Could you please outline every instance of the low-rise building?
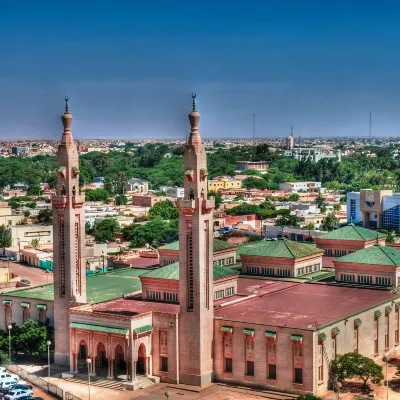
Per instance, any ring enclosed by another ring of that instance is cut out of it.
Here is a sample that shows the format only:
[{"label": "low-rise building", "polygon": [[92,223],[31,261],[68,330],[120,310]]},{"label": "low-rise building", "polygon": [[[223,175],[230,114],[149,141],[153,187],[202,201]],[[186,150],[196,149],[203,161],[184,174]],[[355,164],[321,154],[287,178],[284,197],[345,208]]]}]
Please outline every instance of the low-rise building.
[{"label": "low-rise building", "polygon": [[217,177],[217,178],[209,180],[208,181],[208,190],[211,191],[217,192],[221,190],[238,189],[242,188],[242,181],[229,177]]},{"label": "low-rise building", "polygon": [[237,172],[242,172],[249,169],[250,170],[254,170],[259,171],[263,173],[266,173],[269,167],[269,163],[264,161],[238,161],[236,167]]},{"label": "low-rise building", "polygon": [[24,244],[26,245],[32,242],[33,239],[38,239],[41,244],[44,244],[53,242],[53,225],[35,224],[31,224],[29,225],[15,225],[9,227],[11,233],[12,245],[17,246],[20,244]]},{"label": "low-rise building", "polygon": [[283,193],[288,193],[300,191],[309,192],[317,192],[320,190],[321,186],[321,182],[316,182],[309,181],[305,182],[283,182],[279,184],[279,188],[285,192]]},{"label": "low-rise building", "polygon": [[239,247],[237,252],[242,262],[242,273],[246,274],[257,275],[285,277],[296,277],[319,271],[322,267],[322,259],[323,251],[310,244],[301,243],[287,240],[280,237],[275,241],[260,241],[247,244]]},{"label": "low-rise building", "polygon": [[[214,239],[213,244],[213,252],[214,256],[213,259],[214,265],[220,266],[224,266],[236,264],[236,255],[237,245],[229,243],[218,239]],[[179,261],[179,241],[177,241],[160,247],[158,250],[160,261],[160,265],[163,266],[171,264]]]},{"label": "low-rise building", "polygon": [[182,187],[172,186],[174,187],[168,186],[161,186],[160,189],[160,191],[164,192],[166,197],[173,198],[183,198],[184,196],[184,188]]},{"label": "low-rise building", "polygon": [[352,224],[351,224],[324,234],[321,236],[316,238],[316,246],[324,251],[325,256],[331,256],[339,257],[373,246],[378,240],[378,243],[384,245],[385,243],[386,235]]},{"label": "low-rise building", "polygon": [[335,281],[342,282],[373,285],[382,286],[400,286],[400,251],[390,247],[386,247],[378,243],[374,245],[352,253],[348,254],[333,261],[335,268]]},{"label": "low-rise building", "polygon": [[152,208],[157,202],[165,201],[167,197],[163,196],[146,195],[138,194],[134,194],[136,195],[132,195],[132,206]]},{"label": "low-rise building", "polygon": [[144,179],[132,178],[130,179],[129,179],[126,185],[126,191],[129,192],[133,192],[143,194],[147,194],[149,189],[149,182]]}]

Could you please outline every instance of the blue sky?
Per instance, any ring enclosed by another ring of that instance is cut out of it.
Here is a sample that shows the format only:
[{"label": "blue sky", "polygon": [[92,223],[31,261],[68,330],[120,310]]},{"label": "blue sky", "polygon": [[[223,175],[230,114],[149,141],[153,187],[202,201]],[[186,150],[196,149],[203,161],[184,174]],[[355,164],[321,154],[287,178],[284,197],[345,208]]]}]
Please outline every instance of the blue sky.
[{"label": "blue sky", "polygon": [[200,128],[204,137],[252,137],[252,114],[256,114],[256,137],[282,137],[288,134],[293,124],[296,136],[359,136],[368,134],[369,112],[372,112],[374,135],[398,135],[400,131],[400,5],[399,1],[285,0],[220,0],[182,1],[178,0],[82,1],[28,1],[2,0],[0,16],[0,138],[59,138],[61,129],[60,116],[65,95],[70,96],[70,110],[74,115],[73,132],[77,138],[147,138],[184,137],[191,104],[191,92],[197,92],[198,108],[202,115]]}]

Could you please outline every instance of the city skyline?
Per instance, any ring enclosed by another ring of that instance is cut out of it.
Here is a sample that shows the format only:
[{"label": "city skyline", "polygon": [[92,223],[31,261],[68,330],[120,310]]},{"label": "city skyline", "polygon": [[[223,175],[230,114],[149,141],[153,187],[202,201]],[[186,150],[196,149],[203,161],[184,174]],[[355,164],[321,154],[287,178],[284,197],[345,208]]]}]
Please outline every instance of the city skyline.
[{"label": "city skyline", "polygon": [[395,16],[400,6],[392,1],[376,4],[354,1],[351,6],[342,1],[329,5],[314,1],[284,1],[277,3],[268,1],[230,2],[228,7],[208,1],[198,4],[175,1],[166,7],[160,0],[137,5],[122,1],[114,8],[98,2],[94,8],[89,1],[83,6],[73,0],[65,4],[54,5],[48,2],[33,5],[26,2],[22,8],[9,2],[0,16],[0,30],[4,60],[0,65],[0,79],[2,88],[0,134],[3,139],[55,139],[59,137],[59,119],[65,94],[71,98],[70,109],[74,116],[74,136],[78,139],[143,139],[184,138],[188,127],[185,113],[187,100],[192,92],[197,92],[198,106],[204,116],[200,128],[204,138],[251,138],[253,134],[253,114],[256,113],[256,138],[268,138],[288,136],[293,125],[295,137],[369,136],[369,112],[372,112],[372,136],[396,136],[400,130],[399,97],[395,85],[400,58],[395,51],[400,35]]}]

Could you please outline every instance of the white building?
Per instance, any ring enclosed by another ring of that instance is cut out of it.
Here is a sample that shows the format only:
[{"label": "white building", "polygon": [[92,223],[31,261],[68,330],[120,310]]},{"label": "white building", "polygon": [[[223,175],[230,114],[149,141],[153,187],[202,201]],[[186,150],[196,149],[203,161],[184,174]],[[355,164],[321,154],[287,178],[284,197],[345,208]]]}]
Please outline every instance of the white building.
[{"label": "white building", "polygon": [[308,192],[317,192],[320,190],[321,186],[321,182],[315,182],[309,181],[307,182],[286,182],[280,183],[279,189],[284,191],[286,193],[301,191]]},{"label": "white building", "polygon": [[160,189],[160,191],[164,192],[166,196],[166,197],[175,198],[183,198],[184,196],[184,188],[180,187],[161,186]]}]

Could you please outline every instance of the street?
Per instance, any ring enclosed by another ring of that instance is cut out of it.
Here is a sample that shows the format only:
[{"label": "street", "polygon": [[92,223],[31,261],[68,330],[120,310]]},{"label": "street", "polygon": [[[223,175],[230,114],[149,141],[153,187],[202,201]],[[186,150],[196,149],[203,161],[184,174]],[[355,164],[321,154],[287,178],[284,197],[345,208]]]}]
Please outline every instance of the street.
[{"label": "street", "polygon": [[53,283],[53,272],[46,273],[46,271],[39,268],[27,266],[19,263],[20,262],[10,262],[10,269],[12,273],[20,275],[20,279],[27,279],[31,282],[31,286],[36,286],[45,284],[49,283]]}]

